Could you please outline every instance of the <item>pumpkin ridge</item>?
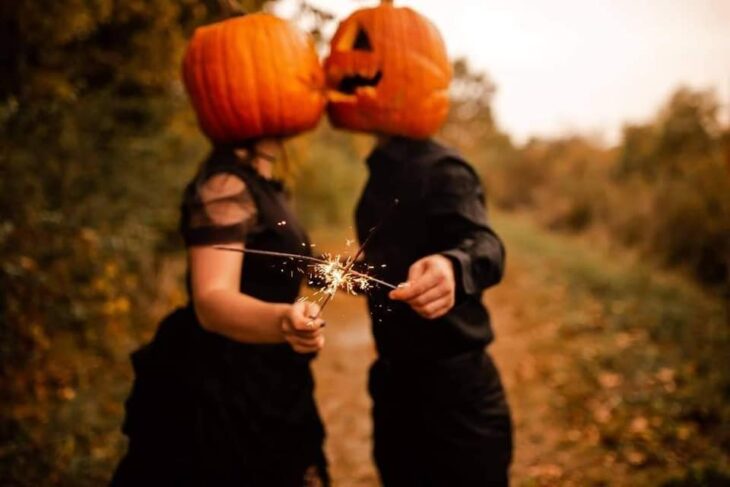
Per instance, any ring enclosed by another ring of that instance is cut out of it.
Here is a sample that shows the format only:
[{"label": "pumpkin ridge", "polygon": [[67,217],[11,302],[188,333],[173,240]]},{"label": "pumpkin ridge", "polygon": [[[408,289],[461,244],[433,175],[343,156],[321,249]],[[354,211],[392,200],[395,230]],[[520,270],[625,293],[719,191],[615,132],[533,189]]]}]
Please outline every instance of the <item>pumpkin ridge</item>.
[{"label": "pumpkin ridge", "polygon": [[[209,114],[213,105],[213,101],[211,100],[212,92],[207,89],[205,75],[205,64],[202,59],[202,54],[200,46],[196,46],[192,51],[193,55],[192,60],[193,67],[198,69],[194,70],[196,82],[194,86],[197,94],[197,103],[204,115],[205,123],[210,127],[210,131],[217,134],[221,133],[222,129],[216,117]],[[204,30],[200,30],[199,35],[201,36],[205,35]]]},{"label": "pumpkin ridge", "polygon": [[[277,79],[276,73],[280,73],[277,68],[277,55],[273,52],[264,64],[268,68],[264,71],[267,75],[264,82],[269,89],[270,93],[269,98],[273,105],[273,109],[266,110],[267,126],[273,125],[280,126],[282,121],[282,110],[283,106],[279,94],[278,85],[281,81]],[[261,30],[267,41],[266,45],[280,47],[276,45],[272,35],[272,25]]]},{"label": "pumpkin ridge", "polygon": [[[265,105],[263,101],[259,101],[254,108],[249,110],[254,118],[255,122],[251,128],[251,132],[257,134],[264,132],[264,121],[262,113],[265,108]],[[261,100],[262,94],[259,88],[259,83],[261,75],[260,70],[252,70],[253,72],[246,78],[250,81],[251,91],[248,96],[254,100]],[[246,65],[255,66],[255,52],[246,49]],[[259,45],[260,39],[260,30],[255,30],[251,41],[255,45]]]},{"label": "pumpkin ridge", "polygon": [[[296,77],[292,69],[294,65],[294,60],[290,59],[288,51],[293,40],[290,36],[285,38],[278,38],[276,46],[276,53],[271,56],[272,75],[272,83],[275,88],[275,97],[278,108],[275,112],[278,118],[277,125],[288,125],[297,120],[288,114],[292,108],[286,101],[291,90],[292,84],[296,82]],[[273,32],[269,30],[268,34],[271,39]],[[275,74],[280,72],[280,77]],[[287,82],[281,80],[286,78]]]},{"label": "pumpkin ridge", "polygon": [[238,124],[238,120],[234,110],[230,102],[231,98],[231,78],[230,74],[231,66],[229,60],[228,49],[225,48],[228,43],[227,31],[231,26],[233,22],[225,22],[216,33],[219,46],[216,49],[220,56],[219,60],[221,67],[225,72],[220,81],[220,89],[224,96],[220,98],[226,102],[220,104],[224,106],[222,115],[226,120],[226,138],[230,138]]},{"label": "pumpkin ridge", "polygon": [[[401,83],[393,83],[397,90],[393,96],[396,108],[393,112],[387,128],[389,132],[397,129],[395,127],[403,125],[405,120],[410,116],[408,108],[404,102],[406,89],[417,87],[418,77],[414,72],[405,68],[408,64],[405,58],[407,53],[405,49],[398,49],[394,50],[398,55],[398,64],[399,68],[402,72],[403,79]],[[408,37],[403,15],[392,15],[392,21],[395,27],[399,41],[399,45],[404,46],[408,45]]]},{"label": "pumpkin ridge", "polygon": [[240,73],[240,67],[231,61],[232,57],[234,60],[238,54],[236,47],[237,42],[237,38],[234,30],[235,24],[231,23],[227,23],[222,30],[223,36],[227,43],[231,46],[230,50],[223,48],[225,65],[227,66],[228,76],[225,76],[227,97],[229,101],[228,106],[235,122],[234,127],[245,126],[246,122],[245,117],[241,112],[237,99],[240,88],[240,80],[245,79],[245,72]]},{"label": "pumpkin ridge", "polygon": [[236,65],[231,67],[233,77],[238,80],[236,87],[233,93],[232,103],[236,106],[235,110],[239,115],[241,122],[241,127],[250,127],[251,133],[258,133],[260,130],[257,125],[257,121],[256,116],[257,110],[246,109],[246,99],[251,96],[255,89],[256,82],[255,73],[249,71],[244,67],[252,65],[250,53],[245,47],[246,42],[246,38],[237,32],[231,32],[231,48],[234,53],[233,57],[239,61]]},{"label": "pumpkin ridge", "polygon": [[212,30],[208,32],[212,46],[210,50],[211,57],[208,63],[206,63],[205,76],[207,91],[212,94],[212,104],[211,108],[219,119],[221,128],[221,137],[227,140],[229,136],[229,122],[226,117],[223,100],[223,97],[225,93],[222,89],[222,82],[221,78],[225,79],[227,73],[220,62],[220,51],[218,50],[216,42],[218,30]]},{"label": "pumpkin ridge", "polygon": [[290,83],[278,83],[277,99],[279,103],[284,109],[279,113],[282,120],[282,124],[296,124],[297,119],[293,114],[292,107],[286,104],[286,100],[292,93],[296,92],[297,77],[293,70],[293,60],[290,54],[295,39],[291,38],[282,39],[279,48],[279,55],[271,58],[276,60],[276,67],[284,70],[285,78],[289,79]]}]

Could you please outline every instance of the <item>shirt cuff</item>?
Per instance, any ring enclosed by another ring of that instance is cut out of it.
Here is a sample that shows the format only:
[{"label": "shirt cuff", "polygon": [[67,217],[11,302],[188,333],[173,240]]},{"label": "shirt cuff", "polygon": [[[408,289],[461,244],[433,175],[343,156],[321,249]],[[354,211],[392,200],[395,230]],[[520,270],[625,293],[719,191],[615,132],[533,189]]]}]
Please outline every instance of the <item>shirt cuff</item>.
[{"label": "shirt cuff", "polygon": [[470,255],[462,250],[458,249],[453,249],[442,252],[440,254],[450,259],[453,265],[455,274],[456,291],[457,301],[460,296],[477,294],[478,290],[473,275],[471,267],[472,260]]}]

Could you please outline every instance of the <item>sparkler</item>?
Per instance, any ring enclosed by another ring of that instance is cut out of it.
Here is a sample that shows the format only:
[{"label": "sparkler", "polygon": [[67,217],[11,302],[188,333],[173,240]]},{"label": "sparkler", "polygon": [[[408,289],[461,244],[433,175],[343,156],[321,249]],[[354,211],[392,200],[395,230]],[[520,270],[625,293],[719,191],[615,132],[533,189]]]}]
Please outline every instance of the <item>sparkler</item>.
[{"label": "sparkler", "polygon": [[[356,294],[357,289],[367,290],[371,288],[373,283],[395,290],[397,286],[367,274],[359,272],[351,268],[345,272],[346,267],[350,264],[350,257],[343,263],[340,255],[333,256],[325,254],[325,259],[298,254],[252,249],[243,249],[221,246],[215,246],[216,249],[241,253],[268,256],[310,262],[314,264],[314,273],[326,283],[321,292],[330,294],[329,289],[341,288],[352,294]],[[338,285],[331,285],[337,280]]]},{"label": "sparkler", "polygon": [[[371,228],[367,236],[357,251],[355,255],[346,266],[343,271],[345,276],[349,273],[359,257],[362,255],[366,247],[373,237],[382,226],[395,208],[399,204],[399,200],[396,198],[388,209],[379,223],[375,227]],[[335,292],[328,294],[321,306],[318,313],[311,319],[314,321],[320,316],[324,309],[334,296],[336,289],[335,287]]]},{"label": "sparkler", "polygon": [[309,256],[271,251],[248,249],[243,249],[221,246],[213,247],[220,250],[231,251],[247,254],[255,254],[310,262],[314,264],[314,274],[326,284],[318,291],[326,296],[316,316],[311,317],[312,322],[318,318],[340,288],[351,294],[357,294],[357,290],[366,291],[371,288],[372,282],[396,290],[397,286],[364,273],[359,272],[352,269],[368,244],[399,203],[399,199],[394,199],[392,204],[388,209],[379,224],[370,229],[369,233],[353,257],[348,257],[343,263],[341,255],[334,255],[324,254],[324,259]]}]

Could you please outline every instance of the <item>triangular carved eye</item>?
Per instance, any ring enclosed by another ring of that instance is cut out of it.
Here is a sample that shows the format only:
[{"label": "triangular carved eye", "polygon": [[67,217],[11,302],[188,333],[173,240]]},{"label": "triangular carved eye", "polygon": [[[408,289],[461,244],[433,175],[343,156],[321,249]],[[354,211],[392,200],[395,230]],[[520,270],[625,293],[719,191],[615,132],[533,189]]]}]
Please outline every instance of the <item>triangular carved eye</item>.
[{"label": "triangular carved eye", "polygon": [[369,37],[366,31],[361,27],[359,27],[358,32],[353,45],[353,49],[356,50],[373,51],[370,41]]}]

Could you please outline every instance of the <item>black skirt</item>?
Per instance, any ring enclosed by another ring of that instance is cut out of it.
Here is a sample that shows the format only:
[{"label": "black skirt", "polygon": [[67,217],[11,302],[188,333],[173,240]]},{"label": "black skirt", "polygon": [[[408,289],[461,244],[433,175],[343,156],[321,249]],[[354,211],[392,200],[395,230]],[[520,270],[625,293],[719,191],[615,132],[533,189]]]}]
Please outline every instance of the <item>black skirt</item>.
[{"label": "black skirt", "polygon": [[326,484],[326,466],[322,448],[324,432],[313,398],[313,384],[308,357],[294,353],[287,345],[254,345],[240,344],[201,329],[190,306],[176,310],[163,320],[153,341],[132,354],[135,381],[127,403],[123,430],[130,440],[128,452],[114,475],[111,486],[136,486],[145,485],[168,486],[229,485],[298,487],[304,485],[305,472],[315,467]]}]

